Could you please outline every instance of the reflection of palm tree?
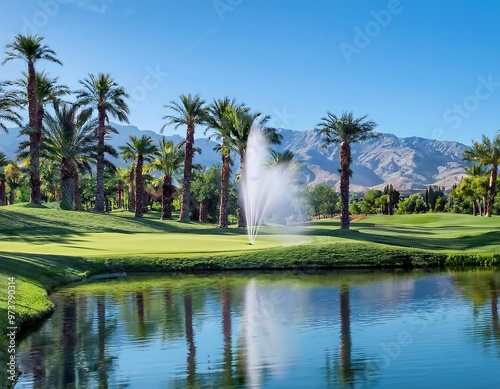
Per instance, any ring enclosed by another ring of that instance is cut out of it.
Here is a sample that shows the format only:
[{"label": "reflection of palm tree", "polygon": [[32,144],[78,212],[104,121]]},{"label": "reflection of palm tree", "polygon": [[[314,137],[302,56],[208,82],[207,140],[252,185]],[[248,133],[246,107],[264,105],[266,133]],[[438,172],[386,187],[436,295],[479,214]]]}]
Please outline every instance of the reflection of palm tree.
[{"label": "reflection of palm tree", "polygon": [[106,360],[105,351],[106,329],[106,321],[105,314],[106,316],[105,305],[105,297],[100,295],[97,299],[97,309],[98,331],[98,359],[99,385],[99,389],[106,389],[108,386],[107,381]]},{"label": "reflection of palm tree", "polygon": [[63,316],[62,341],[64,367],[63,368],[63,377],[64,387],[69,388],[75,388],[75,366],[76,332],[76,300],[74,294],[70,294],[63,299]]},{"label": "reflection of palm tree", "polygon": [[184,292],[185,329],[186,339],[188,345],[187,368],[187,382],[189,386],[193,386],[195,384],[196,366],[196,349],[194,341],[193,318],[193,314],[192,297],[189,291]]},{"label": "reflection of palm tree", "polygon": [[143,292],[137,292],[135,295],[136,304],[138,320],[138,333],[140,337],[144,337],[145,333],[144,312],[144,297]]},{"label": "reflection of palm tree", "polygon": [[[471,300],[473,304],[474,317],[479,313],[479,308],[486,306],[488,298],[490,300],[491,322],[488,316],[480,326],[481,333],[487,344],[493,345],[493,341],[500,348],[500,319],[498,313],[498,293],[500,289],[500,284],[498,276],[494,271],[485,271],[480,273],[459,273],[453,276],[453,281],[461,295],[465,298]],[[474,324],[475,328],[474,334],[478,332],[478,324]]]},{"label": "reflection of palm tree", "polygon": [[341,324],[340,328],[341,332],[340,341],[340,376],[342,381],[348,383],[353,383],[354,377],[354,370],[351,364],[351,344],[352,346],[350,328],[350,304],[349,285],[342,285],[340,288],[340,312]]},{"label": "reflection of palm tree", "polygon": [[35,389],[44,388],[46,385],[45,363],[44,363],[46,356],[45,349],[42,342],[40,342],[41,338],[35,337],[32,340],[30,348],[30,363],[32,367],[33,377],[33,386]]},{"label": "reflection of palm tree", "polygon": [[223,385],[230,385],[232,381],[232,362],[231,339],[231,302],[229,290],[227,287],[222,290],[222,322],[224,342],[223,367]]}]

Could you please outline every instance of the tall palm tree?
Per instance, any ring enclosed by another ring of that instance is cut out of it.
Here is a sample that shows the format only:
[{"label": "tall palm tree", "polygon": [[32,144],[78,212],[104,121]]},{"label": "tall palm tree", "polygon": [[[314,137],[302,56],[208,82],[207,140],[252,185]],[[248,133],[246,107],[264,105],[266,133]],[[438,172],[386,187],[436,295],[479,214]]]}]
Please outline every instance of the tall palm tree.
[{"label": "tall palm tree", "polygon": [[219,228],[228,228],[228,213],[227,208],[229,197],[229,189],[231,166],[233,162],[230,153],[236,151],[236,145],[234,140],[231,136],[232,132],[236,132],[233,128],[236,124],[238,114],[244,112],[248,112],[248,108],[241,104],[237,104],[235,99],[230,99],[226,97],[223,99],[214,100],[212,104],[208,107],[207,120],[208,129],[214,132],[208,139],[213,139],[219,144],[213,149],[221,154],[222,160],[219,217]]},{"label": "tall palm tree", "polygon": [[191,94],[185,95],[180,95],[180,103],[173,101],[164,107],[172,111],[173,115],[167,115],[162,118],[168,122],[162,127],[172,124],[176,128],[185,125],[187,128],[185,142],[184,170],[182,188],[182,194],[180,216],[179,220],[188,222],[189,218],[190,196],[193,165],[195,127],[200,124],[204,124],[206,120],[206,114],[205,101],[198,95],[191,96]]},{"label": "tall palm tree", "polygon": [[5,169],[4,169],[9,163],[5,154],[6,153],[4,153],[0,151],[0,206],[2,206],[6,205],[7,201],[6,196],[6,182]]},{"label": "tall palm tree", "polygon": [[61,209],[73,210],[78,203],[75,197],[75,188],[78,184],[78,172],[91,172],[91,163],[95,162],[96,156],[95,149],[96,145],[95,136],[96,120],[90,120],[88,112],[79,110],[79,105],[59,104],[55,103],[54,106],[54,115],[45,115],[45,125],[43,128],[42,156],[48,160],[56,160],[60,165],[61,187]]},{"label": "tall palm tree", "polygon": [[487,205],[485,213],[485,216],[491,217],[492,215],[496,192],[496,185],[498,170],[498,166],[500,163],[500,129],[491,141],[487,136],[483,136],[481,142],[475,141],[472,142],[472,146],[464,151],[463,156],[463,160],[477,162],[481,165],[491,167],[489,184],[488,189],[488,196]]},{"label": "tall palm tree", "polygon": [[78,103],[86,108],[87,112],[97,111],[98,116],[97,141],[96,191],[95,212],[104,213],[105,209],[104,182],[105,154],[106,147],[105,142],[106,134],[113,131],[109,125],[109,114],[120,121],[128,123],[128,117],[129,109],[125,100],[128,96],[123,87],[119,86],[109,74],[98,73],[99,75],[89,74],[89,78],[79,81],[83,88],[77,92]]},{"label": "tall palm tree", "polygon": [[350,224],[349,209],[349,183],[352,173],[350,166],[352,161],[351,152],[351,144],[359,142],[364,142],[370,139],[381,136],[373,131],[377,125],[374,121],[365,121],[367,115],[355,119],[352,112],[345,112],[339,117],[327,111],[327,117],[322,118],[319,126],[321,135],[323,135],[324,139],[323,147],[327,147],[332,144],[340,144],[340,183],[341,205],[340,228],[344,229],[348,229]]},{"label": "tall palm tree", "polygon": [[172,196],[175,191],[172,181],[175,178],[180,174],[180,170],[183,166],[184,160],[184,151],[181,144],[175,145],[173,140],[167,141],[164,137],[159,140],[158,154],[157,158],[153,163],[153,168],[159,171],[163,174],[162,193],[162,207],[161,220],[172,219]]},{"label": "tall palm tree", "polygon": [[125,160],[135,160],[135,217],[139,218],[143,217],[144,184],[143,179],[143,172],[144,162],[151,163],[154,159],[154,157],[158,151],[156,146],[150,136],[144,135],[140,138],[130,135],[130,141],[125,146],[121,146],[120,149]]},{"label": "tall palm tree", "polygon": [[56,57],[56,53],[46,45],[42,44],[43,37],[36,35],[23,35],[17,34],[14,39],[14,42],[6,46],[6,57],[2,63],[15,59],[19,59],[23,60],[27,63],[28,77],[27,90],[29,121],[28,127],[30,128],[30,164],[29,168],[30,172],[30,202],[34,204],[41,204],[40,175],[39,169],[40,165],[39,157],[41,137],[41,129],[37,127],[37,119],[38,111],[36,91],[36,78],[35,63],[41,60],[45,60],[62,65],[62,62]]},{"label": "tall palm tree", "polygon": [[21,116],[14,109],[18,104],[18,96],[16,91],[11,90],[7,90],[4,88],[12,83],[8,82],[0,82],[0,129],[7,132],[7,128],[4,123],[5,121],[14,123],[21,127],[22,125],[21,120]]}]

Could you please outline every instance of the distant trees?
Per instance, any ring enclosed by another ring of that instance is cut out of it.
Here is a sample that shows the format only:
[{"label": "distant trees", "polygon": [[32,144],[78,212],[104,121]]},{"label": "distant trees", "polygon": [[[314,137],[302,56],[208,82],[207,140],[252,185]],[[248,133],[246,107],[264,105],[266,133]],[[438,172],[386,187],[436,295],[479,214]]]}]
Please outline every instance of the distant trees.
[{"label": "distant trees", "polygon": [[310,207],[310,212],[312,216],[319,218],[328,216],[333,217],[337,211],[336,205],[338,201],[339,195],[336,191],[334,187],[326,183],[321,183],[316,185],[306,188],[305,195],[307,197]]},{"label": "distant trees", "polygon": [[172,202],[175,191],[173,184],[173,178],[179,181],[179,175],[184,163],[184,152],[182,144],[175,145],[173,140],[168,140],[164,137],[159,140],[158,152],[155,160],[152,165],[152,167],[163,175],[162,180],[162,204],[161,219],[164,220],[172,219]]},{"label": "distant trees", "polygon": [[476,162],[478,165],[489,169],[489,179],[487,199],[485,212],[485,216],[490,217],[492,216],[497,190],[496,186],[498,170],[498,166],[500,163],[500,131],[499,130],[491,141],[489,137],[483,135],[481,142],[475,141],[472,142],[472,146],[465,150],[463,158],[466,161]]},{"label": "distant trees", "polygon": [[119,147],[125,160],[135,160],[135,217],[139,218],[143,218],[144,198],[144,189],[143,172],[144,164],[153,162],[158,150],[151,137],[147,135],[144,135],[140,138],[131,135],[130,140],[125,146]]},{"label": "distant trees", "polygon": [[209,218],[213,220],[217,219],[218,208],[220,200],[220,192],[221,166],[213,165],[208,168],[205,168],[195,173],[192,189],[193,196],[199,204],[199,222],[208,222]]}]

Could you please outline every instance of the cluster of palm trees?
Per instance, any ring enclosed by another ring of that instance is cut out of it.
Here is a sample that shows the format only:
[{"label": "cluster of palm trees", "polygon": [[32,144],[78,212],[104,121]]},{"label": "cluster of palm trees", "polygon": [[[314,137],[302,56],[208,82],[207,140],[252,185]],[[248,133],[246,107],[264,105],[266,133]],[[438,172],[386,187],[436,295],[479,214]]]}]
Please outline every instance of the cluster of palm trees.
[{"label": "cluster of palm trees", "polygon": [[[81,88],[75,92],[76,100],[73,104],[62,99],[72,93],[68,87],[59,84],[57,78],[51,78],[45,71],[37,72],[35,66],[42,60],[62,64],[53,50],[43,43],[44,38],[36,35],[17,35],[12,43],[7,46],[5,62],[19,59],[27,64],[27,72],[20,81],[0,83],[0,127],[6,131],[5,121],[22,126],[21,117],[15,108],[27,104],[29,121],[22,133],[28,135],[28,140],[21,142],[19,157],[28,162],[30,203],[41,204],[40,159],[59,163],[61,186],[61,207],[65,209],[79,209],[79,178],[81,173],[91,172],[95,164],[95,212],[105,212],[105,168],[114,168],[106,155],[117,157],[118,153],[106,141],[115,129],[109,125],[109,117],[128,123],[129,108],[126,102],[127,92],[108,74],[89,74],[87,78],[79,81]],[[211,139],[217,142],[216,150],[221,154],[219,224],[222,229],[228,227],[228,201],[230,194],[231,165],[238,158],[240,167],[239,179],[243,179],[247,143],[252,126],[258,124],[267,135],[270,144],[281,144],[281,136],[275,129],[266,127],[269,117],[229,98],[215,99],[209,105],[198,95],[186,94],[166,105],[165,126],[186,127],[185,141],[179,146],[163,139],[157,146],[147,135],[138,138],[131,136],[129,142],[120,149],[124,160],[134,160],[135,166],[129,173],[130,199],[134,203],[135,217],[143,217],[144,187],[143,176],[145,168],[162,171],[162,219],[172,219],[172,199],[175,192],[173,180],[183,168],[180,216],[181,221],[189,221],[193,175],[193,157],[196,150],[194,137],[197,126],[202,126]],[[326,147],[332,144],[340,144],[340,191],[342,201],[341,228],[349,228],[349,181],[351,174],[351,144],[365,141],[379,135],[373,131],[377,124],[365,117],[355,118],[351,112],[344,112],[340,117],[329,112],[319,125]],[[273,162],[296,167],[295,155],[287,150],[282,153],[272,152]],[[247,225],[243,209],[238,199],[237,218],[239,227]],[[6,173],[0,176],[0,201],[5,202],[5,191]],[[118,204],[123,202],[123,184],[117,184]]]},{"label": "cluster of palm trees", "polygon": [[[105,155],[118,156],[117,152],[106,141],[109,135],[117,130],[109,125],[109,117],[128,123],[127,92],[108,74],[89,74],[87,78],[79,81],[81,89],[76,92],[76,102],[70,103],[62,99],[71,93],[68,87],[58,84],[58,78],[51,78],[45,71],[37,72],[34,66],[43,60],[62,64],[53,50],[43,43],[44,38],[36,35],[17,35],[12,44],[7,45],[5,62],[16,59],[24,60],[28,70],[23,79],[16,82],[5,82],[0,85],[0,117],[2,130],[8,131],[4,122],[12,122],[22,127],[21,117],[15,108],[27,104],[29,121],[21,133],[29,136],[27,140],[20,143],[19,158],[27,161],[29,175],[30,199],[31,204],[41,204],[40,160],[55,161],[59,164],[61,184],[61,207],[65,209],[79,209],[79,174],[91,171],[95,164],[95,212],[101,213],[105,211],[104,179],[106,167],[113,167]],[[166,125],[185,126],[187,130],[184,145],[176,145],[163,139],[157,146],[149,136],[133,137],[120,150],[125,160],[134,160],[135,168],[131,172],[134,189],[131,194],[135,204],[135,216],[143,217],[143,172],[145,165],[163,172],[162,195],[162,219],[172,218],[171,202],[175,190],[172,180],[182,166],[183,171],[180,220],[185,221],[189,219],[193,173],[194,137],[196,125],[203,125],[218,142],[217,150],[222,154],[219,225],[224,228],[228,226],[227,206],[229,193],[230,170],[235,153],[240,155],[240,166],[244,164],[246,145],[252,124],[256,121],[263,126],[270,118],[258,112],[251,112],[249,108],[228,98],[216,100],[209,106],[197,95],[180,95],[180,102],[172,101],[167,107],[170,113],[165,115]],[[280,143],[280,137],[274,129],[265,129],[272,143]],[[5,190],[6,174],[0,175],[0,191]],[[240,226],[246,225],[240,206],[238,221]],[[0,201],[5,204],[5,194],[0,193]],[[7,159],[3,155],[0,163],[5,164]],[[49,105],[52,113],[46,112]],[[10,85],[19,89],[8,89]]]},{"label": "cluster of palm trees", "polygon": [[497,182],[498,166],[500,163],[500,131],[498,131],[492,139],[483,135],[482,141],[473,141],[471,147],[464,151],[463,159],[473,163],[473,165],[465,169],[468,174],[454,190],[455,193],[469,199],[472,203],[474,215],[478,214],[488,217],[492,217],[497,189]]}]

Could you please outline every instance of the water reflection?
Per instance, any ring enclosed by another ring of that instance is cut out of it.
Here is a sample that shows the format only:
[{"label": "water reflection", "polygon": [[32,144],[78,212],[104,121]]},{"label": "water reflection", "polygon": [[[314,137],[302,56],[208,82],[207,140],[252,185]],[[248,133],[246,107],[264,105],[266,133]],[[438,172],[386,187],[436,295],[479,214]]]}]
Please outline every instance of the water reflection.
[{"label": "water reflection", "polygon": [[[410,387],[499,388],[500,380],[495,373],[500,357],[500,321],[498,313],[498,294],[500,290],[500,273],[492,271],[477,272],[423,273],[380,273],[278,274],[260,275],[131,277],[128,281],[115,281],[84,285],[64,290],[53,295],[57,310],[39,331],[23,340],[18,350],[20,367],[25,371],[16,388],[339,388],[391,388]],[[405,333],[407,342],[398,342]]]}]

